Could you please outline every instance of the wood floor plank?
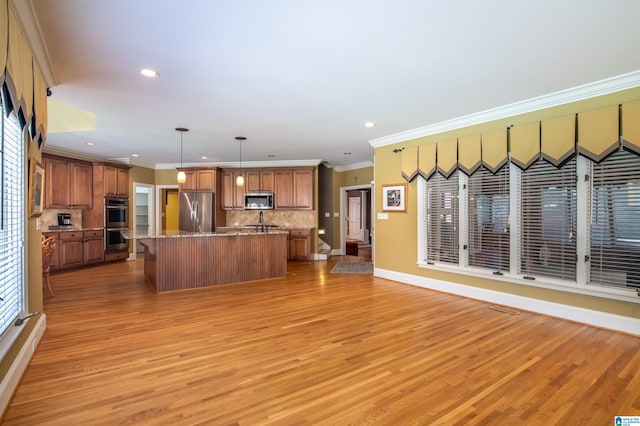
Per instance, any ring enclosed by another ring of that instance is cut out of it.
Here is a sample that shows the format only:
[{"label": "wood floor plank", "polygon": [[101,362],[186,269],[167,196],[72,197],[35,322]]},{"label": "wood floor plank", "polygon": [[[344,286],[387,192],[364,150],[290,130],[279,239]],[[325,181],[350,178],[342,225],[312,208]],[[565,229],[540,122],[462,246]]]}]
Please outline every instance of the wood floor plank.
[{"label": "wood floor plank", "polygon": [[142,261],[124,262],[51,275],[56,297],[46,297],[47,329],[2,423],[8,425],[142,424],[146,425],[241,424],[483,424],[611,424],[615,415],[640,415],[640,338],[526,312],[515,315],[490,309],[490,304],[363,275],[329,274],[337,260],[361,260],[352,256],[321,262],[289,263],[286,278],[160,294],[144,282]]}]

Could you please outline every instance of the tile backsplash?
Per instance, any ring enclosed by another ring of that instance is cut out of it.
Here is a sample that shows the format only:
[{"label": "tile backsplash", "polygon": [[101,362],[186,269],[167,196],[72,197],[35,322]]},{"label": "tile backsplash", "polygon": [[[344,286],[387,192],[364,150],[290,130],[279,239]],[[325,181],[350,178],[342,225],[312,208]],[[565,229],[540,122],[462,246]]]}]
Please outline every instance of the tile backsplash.
[{"label": "tile backsplash", "polygon": [[42,230],[45,231],[49,229],[49,226],[54,226],[58,225],[58,221],[57,216],[60,213],[67,213],[71,214],[71,225],[78,229],[82,228],[82,209],[45,209],[43,213],[40,218],[41,222]]},{"label": "tile backsplash", "polygon": [[[263,210],[264,220],[265,224],[291,228],[312,228],[316,227],[316,218],[313,211],[295,211],[291,210],[287,211]],[[226,211],[226,225],[231,226],[254,225],[258,223],[259,211],[254,210],[250,211]]]}]

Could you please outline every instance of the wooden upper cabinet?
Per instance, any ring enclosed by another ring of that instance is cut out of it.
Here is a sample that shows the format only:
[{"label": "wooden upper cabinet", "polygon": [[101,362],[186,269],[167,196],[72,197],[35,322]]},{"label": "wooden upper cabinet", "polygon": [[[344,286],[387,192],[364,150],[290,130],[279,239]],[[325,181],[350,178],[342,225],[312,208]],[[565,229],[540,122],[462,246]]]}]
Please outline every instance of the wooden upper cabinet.
[{"label": "wooden upper cabinet", "polygon": [[92,180],[93,176],[92,169],[92,165],[89,164],[70,162],[70,169],[71,182],[70,189],[70,206],[78,208],[92,208],[92,197],[93,189]]},{"label": "wooden upper cabinet", "polygon": [[93,189],[93,176],[91,164],[63,158],[43,156],[45,165],[45,208],[72,208],[91,209],[93,201],[92,199]]},{"label": "wooden upper cabinet", "polygon": [[313,208],[313,169],[295,169],[293,170],[279,170],[275,171],[274,198],[275,209],[290,209],[309,210]]},{"label": "wooden upper cabinet", "polygon": [[[245,191],[246,185],[246,176],[245,172],[241,171],[235,171],[233,174],[233,185],[235,193],[235,200],[234,205],[236,209],[244,209],[244,197],[246,190]],[[245,181],[245,185],[241,187],[236,186],[236,181],[239,176],[243,176]]]},{"label": "wooden upper cabinet", "polygon": [[[225,210],[237,210],[244,209],[244,199],[245,189],[247,185],[247,176],[244,171],[236,170],[228,170],[221,173],[222,181],[222,208]],[[236,187],[236,178],[241,175],[245,178],[245,185],[242,187]]]},{"label": "wooden upper cabinet", "polygon": [[293,170],[293,206],[297,209],[313,209],[313,170]]},{"label": "wooden upper cabinet", "polygon": [[245,177],[245,186],[246,192],[259,192],[261,189],[260,176],[260,172],[257,170],[247,170]]},{"label": "wooden upper cabinet", "polygon": [[118,168],[118,195],[128,197],[129,193],[129,169]]},{"label": "wooden upper cabinet", "polygon": [[[222,199],[223,209],[229,210],[234,209],[243,209],[244,193],[261,192],[272,192],[274,196],[274,209],[291,210],[291,209],[306,210],[313,209],[314,188],[313,184],[314,168],[287,168],[273,169],[269,168],[265,170],[255,169],[228,169],[222,172]],[[235,182],[239,174],[245,175],[245,187],[236,187]]]},{"label": "wooden upper cabinet", "polygon": [[69,161],[57,158],[44,158],[45,168],[45,208],[68,208],[70,203],[69,198],[70,179],[69,172]]},{"label": "wooden upper cabinet", "polygon": [[234,175],[232,171],[228,171],[221,174],[222,182],[222,208],[226,210],[234,209],[235,205],[235,184]]},{"label": "wooden upper cabinet", "polygon": [[267,171],[260,171],[260,185],[261,191],[266,192],[274,192],[274,172],[271,170]]},{"label": "wooden upper cabinet", "polygon": [[293,208],[293,172],[290,170],[276,170],[274,177],[274,209],[289,209]]},{"label": "wooden upper cabinet", "polygon": [[216,169],[204,169],[202,170],[184,170],[186,177],[186,181],[182,184],[180,184],[180,191],[209,191],[214,192],[216,185]]},{"label": "wooden upper cabinet", "polygon": [[183,170],[185,174],[186,179],[184,183],[180,184],[179,183],[179,187],[180,191],[195,191],[197,187],[197,183],[196,172],[194,171]]},{"label": "wooden upper cabinet", "polygon": [[271,170],[266,171],[256,170],[247,170],[245,180],[245,191],[249,193],[252,192],[274,192],[274,172]]},{"label": "wooden upper cabinet", "polygon": [[197,186],[197,190],[204,191],[215,191],[215,176],[216,170],[198,170],[196,174]]},{"label": "wooden upper cabinet", "polygon": [[104,167],[104,195],[114,197],[128,197],[129,189],[129,174],[128,169],[124,168],[106,165]]}]

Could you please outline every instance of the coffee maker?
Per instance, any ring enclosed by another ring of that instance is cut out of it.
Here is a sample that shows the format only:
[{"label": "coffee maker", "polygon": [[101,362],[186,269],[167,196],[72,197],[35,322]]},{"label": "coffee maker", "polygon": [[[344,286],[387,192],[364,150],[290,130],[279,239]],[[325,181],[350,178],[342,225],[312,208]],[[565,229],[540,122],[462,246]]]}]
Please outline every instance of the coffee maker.
[{"label": "coffee maker", "polygon": [[69,213],[60,213],[57,215],[58,221],[58,225],[61,226],[70,226],[71,224],[71,214]]}]

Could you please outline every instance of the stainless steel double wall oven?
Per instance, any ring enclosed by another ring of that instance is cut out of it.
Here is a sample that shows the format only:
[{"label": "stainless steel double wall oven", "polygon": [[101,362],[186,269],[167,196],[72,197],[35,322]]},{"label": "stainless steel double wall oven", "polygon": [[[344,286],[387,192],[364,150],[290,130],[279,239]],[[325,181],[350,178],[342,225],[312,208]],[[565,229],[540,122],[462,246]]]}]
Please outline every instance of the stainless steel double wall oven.
[{"label": "stainless steel double wall oven", "polygon": [[126,241],[120,232],[128,230],[128,200],[117,198],[105,198],[104,203],[105,251],[119,251],[126,250],[128,247],[127,239]]}]

